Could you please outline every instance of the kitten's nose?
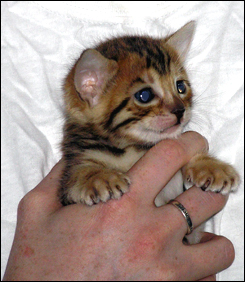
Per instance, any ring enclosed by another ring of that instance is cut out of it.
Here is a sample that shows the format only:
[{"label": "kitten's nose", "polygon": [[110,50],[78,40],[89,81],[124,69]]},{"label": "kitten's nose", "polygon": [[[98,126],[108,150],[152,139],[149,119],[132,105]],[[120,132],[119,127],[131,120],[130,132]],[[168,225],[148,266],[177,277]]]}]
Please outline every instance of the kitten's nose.
[{"label": "kitten's nose", "polygon": [[181,108],[176,108],[171,111],[171,113],[175,114],[177,118],[177,123],[179,124],[180,123],[180,119],[182,118],[185,111],[185,108],[183,107]]}]

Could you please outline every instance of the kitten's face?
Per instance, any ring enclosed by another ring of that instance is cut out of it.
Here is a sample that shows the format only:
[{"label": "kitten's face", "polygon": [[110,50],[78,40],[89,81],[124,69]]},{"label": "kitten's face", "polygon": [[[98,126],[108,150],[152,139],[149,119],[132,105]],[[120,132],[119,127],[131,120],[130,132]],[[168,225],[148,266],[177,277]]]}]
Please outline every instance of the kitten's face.
[{"label": "kitten's face", "polygon": [[[89,125],[102,136],[122,146],[135,144],[152,145],[163,139],[177,137],[181,132],[183,127],[190,119],[192,93],[188,78],[183,66],[183,62],[187,47],[191,39],[186,40],[186,36],[192,37],[193,25],[191,32],[185,27],[176,32],[172,37],[162,40],[145,37],[124,37],[111,40],[100,45],[95,49],[86,50],[82,55],[68,77],[66,85],[67,92],[66,99],[68,112],[83,124]],[[182,45],[181,40],[185,41]]]},{"label": "kitten's face", "polygon": [[181,133],[183,126],[190,120],[190,115],[192,92],[185,72],[182,67],[176,64],[172,55],[169,65],[164,74],[159,73],[154,67],[147,68],[145,61],[135,55],[124,60],[110,88],[106,91],[101,99],[101,105],[103,105],[102,116],[103,118],[114,112],[110,109],[115,109],[115,105],[121,105],[120,110],[113,115],[109,122],[105,119],[107,128],[113,133],[119,134],[121,138],[127,137],[135,142],[150,143],[156,143],[163,139],[176,137]]}]

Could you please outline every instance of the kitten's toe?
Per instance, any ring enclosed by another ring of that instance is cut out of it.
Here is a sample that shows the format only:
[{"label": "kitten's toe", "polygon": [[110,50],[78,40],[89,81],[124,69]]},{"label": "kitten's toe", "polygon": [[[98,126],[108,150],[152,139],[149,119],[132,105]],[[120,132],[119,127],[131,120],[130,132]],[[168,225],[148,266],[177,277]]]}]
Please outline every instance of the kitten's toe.
[{"label": "kitten's toe", "polygon": [[194,165],[189,165],[185,170],[185,177],[186,181],[191,183],[199,187],[204,191],[210,191],[218,193],[227,194],[231,191],[235,191],[239,184],[239,175],[232,166],[221,161],[213,159],[210,159],[208,163],[206,162],[195,162]]},{"label": "kitten's toe", "polygon": [[232,191],[236,190],[239,184],[240,179],[239,176],[233,167],[227,164],[223,164],[222,166],[217,168],[213,173],[214,180],[213,181],[212,185],[211,185],[205,190],[210,191],[211,191],[225,195]]},{"label": "kitten's toe", "polygon": [[95,175],[90,180],[81,191],[81,195],[80,202],[89,205],[97,204],[99,201],[106,202],[110,199],[119,199],[125,193],[129,190],[130,181],[128,177],[123,174],[124,173],[110,171],[106,173],[102,172]]},{"label": "kitten's toe", "polygon": [[124,193],[128,192],[130,183],[130,181],[128,177],[121,173],[117,175],[111,175],[109,181],[109,185],[112,192],[111,197],[111,198],[115,199],[119,199]]},{"label": "kitten's toe", "polygon": [[94,187],[93,186],[91,191],[90,189],[90,194],[89,192],[86,198],[86,202],[85,203],[90,205],[99,203],[100,199],[100,195],[96,188]]},{"label": "kitten's toe", "polygon": [[210,176],[209,178],[205,179],[205,183],[200,187],[203,191],[207,191],[206,190],[210,185],[212,185],[213,180]]},{"label": "kitten's toe", "polygon": [[79,201],[80,203],[85,204],[91,206],[95,204],[99,203],[100,199],[100,195],[99,197],[97,190],[93,187],[92,188],[86,191],[82,190],[81,193]]},{"label": "kitten's toe", "polygon": [[222,188],[221,193],[224,195],[228,194],[231,191],[235,191],[237,188],[239,184],[240,180],[239,176],[238,175],[233,178],[232,176],[229,180],[230,181],[225,182],[223,187]]},{"label": "kitten's toe", "polygon": [[[129,178],[122,173],[112,173],[114,174],[110,174],[107,181],[107,185],[106,188],[109,192],[109,198],[114,199],[119,199],[124,193],[128,192],[129,188],[130,182]],[[101,198],[102,201],[105,202],[109,199],[106,198],[106,199]]]}]

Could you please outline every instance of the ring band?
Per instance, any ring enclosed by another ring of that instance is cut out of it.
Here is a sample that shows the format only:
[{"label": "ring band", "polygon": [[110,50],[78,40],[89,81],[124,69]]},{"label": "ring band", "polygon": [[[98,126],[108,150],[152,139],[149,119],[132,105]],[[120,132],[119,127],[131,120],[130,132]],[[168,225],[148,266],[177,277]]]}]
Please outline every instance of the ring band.
[{"label": "ring band", "polygon": [[177,201],[175,200],[171,200],[167,203],[170,204],[171,204],[178,208],[181,212],[186,220],[187,224],[187,231],[186,235],[190,234],[193,230],[193,227],[191,219],[187,211],[183,205]]}]

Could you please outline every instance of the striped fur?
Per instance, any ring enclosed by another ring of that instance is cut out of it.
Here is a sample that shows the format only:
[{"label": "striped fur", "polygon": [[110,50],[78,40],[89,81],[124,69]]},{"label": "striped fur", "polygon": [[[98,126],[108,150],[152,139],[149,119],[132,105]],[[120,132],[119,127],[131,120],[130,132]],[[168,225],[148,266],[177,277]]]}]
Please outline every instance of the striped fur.
[{"label": "striped fur", "polygon": [[[180,54],[169,42],[170,37],[163,39],[154,39],[150,37],[127,36],[106,41],[93,49],[85,50],[66,78],[65,87],[65,97],[67,117],[64,129],[64,139],[62,145],[63,154],[66,165],[63,174],[59,196],[64,205],[81,202],[90,205],[113,198],[119,199],[123,193],[127,192],[130,181],[125,173],[147,150],[164,138],[176,138],[181,132],[183,127],[190,118],[192,99],[192,91],[183,63],[184,59]],[[137,100],[134,95],[144,89],[150,89],[155,97],[148,103],[143,103]],[[183,81],[186,90],[184,94],[177,93],[176,81]],[[98,60],[98,71],[96,65],[90,62]]]},{"label": "striped fur", "polygon": [[[192,101],[192,92],[190,83],[183,65],[194,31],[194,23],[190,22],[168,38],[162,39],[154,39],[149,37],[127,36],[106,41],[93,49],[85,50],[71,70],[66,79],[65,86],[66,119],[62,147],[65,166],[60,184],[59,197],[62,204],[83,203],[89,205],[105,202],[110,199],[118,199],[129,190],[130,180],[126,173],[150,148],[163,139],[178,137],[183,127],[190,120]],[[233,167],[204,153],[195,155],[182,169],[184,181],[190,182],[203,189],[226,194],[236,189],[239,183],[239,176]],[[156,197],[154,201],[156,206],[160,206],[179,195],[183,191],[182,176],[180,170]],[[187,237],[188,243],[198,243],[201,237],[199,230],[195,229],[193,233]]]}]

